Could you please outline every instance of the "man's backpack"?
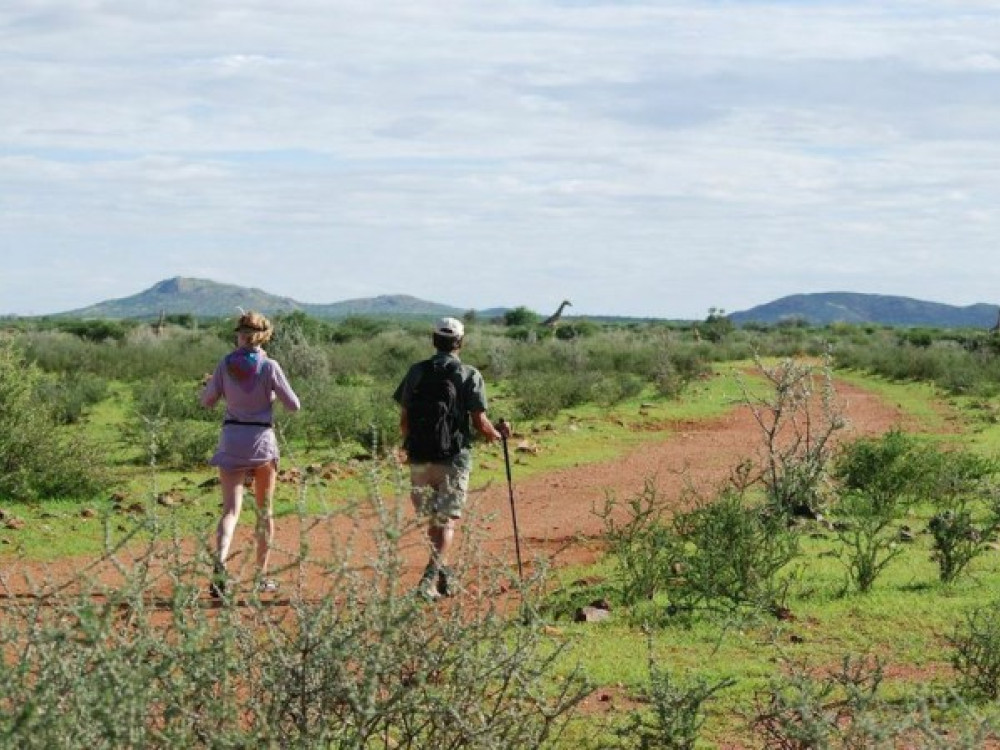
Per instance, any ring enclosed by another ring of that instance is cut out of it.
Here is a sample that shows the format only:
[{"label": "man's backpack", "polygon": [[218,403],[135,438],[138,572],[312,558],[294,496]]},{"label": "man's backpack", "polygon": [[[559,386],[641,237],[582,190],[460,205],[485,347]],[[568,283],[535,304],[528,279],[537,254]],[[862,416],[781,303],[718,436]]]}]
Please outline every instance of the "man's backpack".
[{"label": "man's backpack", "polygon": [[461,374],[459,362],[452,360],[432,360],[423,361],[420,377],[410,394],[407,406],[407,432],[406,447],[411,461],[424,462],[434,462],[446,460],[458,454],[466,444],[461,426],[462,411],[460,401]]}]

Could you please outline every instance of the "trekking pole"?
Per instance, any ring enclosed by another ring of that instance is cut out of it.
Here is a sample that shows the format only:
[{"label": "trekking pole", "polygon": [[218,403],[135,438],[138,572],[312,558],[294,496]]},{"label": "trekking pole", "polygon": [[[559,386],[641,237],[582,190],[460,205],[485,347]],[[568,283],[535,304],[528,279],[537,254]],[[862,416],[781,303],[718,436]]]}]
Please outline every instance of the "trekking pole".
[{"label": "trekking pole", "polygon": [[519,577],[523,584],[523,570],[520,547],[515,502],[512,480],[511,469],[507,438],[504,428],[507,424],[505,420],[501,419],[499,424],[501,428],[501,436],[509,495],[514,535],[515,547]]}]

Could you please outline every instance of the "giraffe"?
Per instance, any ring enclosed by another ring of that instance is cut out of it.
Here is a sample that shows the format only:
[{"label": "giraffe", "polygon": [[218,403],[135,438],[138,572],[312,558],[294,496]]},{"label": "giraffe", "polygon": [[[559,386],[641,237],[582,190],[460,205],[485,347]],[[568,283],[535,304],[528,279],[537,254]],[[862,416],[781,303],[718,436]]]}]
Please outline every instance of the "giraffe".
[{"label": "giraffe", "polygon": [[548,328],[553,328],[557,327],[562,315],[564,309],[568,306],[572,306],[571,302],[567,300],[563,300],[555,313],[543,321],[541,325]]},{"label": "giraffe", "polygon": [[161,309],[158,321],[153,326],[155,334],[157,337],[161,336],[165,327],[165,310]]}]

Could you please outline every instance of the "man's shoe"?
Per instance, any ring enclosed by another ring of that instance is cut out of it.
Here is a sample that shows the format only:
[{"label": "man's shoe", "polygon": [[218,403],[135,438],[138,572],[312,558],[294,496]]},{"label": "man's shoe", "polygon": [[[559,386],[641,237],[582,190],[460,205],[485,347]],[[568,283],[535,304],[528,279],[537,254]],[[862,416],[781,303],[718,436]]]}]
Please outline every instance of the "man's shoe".
[{"label": "man's shoe", "polygon": [[444,597],[453,597],[457,595],[459,591],[457,578],[453,570],[449,567],[442,566],[438,571],[437,586],[437,592]]},{"label": "man's shoe", "polygon": [[437,600],[441,595],[438,590],[438,568],[433,563],[429,563],[425,569],[419,582],[417,588],[417,594],[427,601],[432,602]]}]

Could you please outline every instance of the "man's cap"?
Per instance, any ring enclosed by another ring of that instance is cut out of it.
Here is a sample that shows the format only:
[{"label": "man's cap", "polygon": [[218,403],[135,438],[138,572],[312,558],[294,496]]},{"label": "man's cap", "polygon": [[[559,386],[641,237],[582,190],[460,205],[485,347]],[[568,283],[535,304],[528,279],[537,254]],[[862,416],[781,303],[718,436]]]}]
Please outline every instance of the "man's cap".
[{"label": "man's cap", "polygon": [[460,338],[464,336],[464,326],[461,321],[451,317],[445,317],[438,320],[434,328],[434,333],[445,337],[456,338]]}]

